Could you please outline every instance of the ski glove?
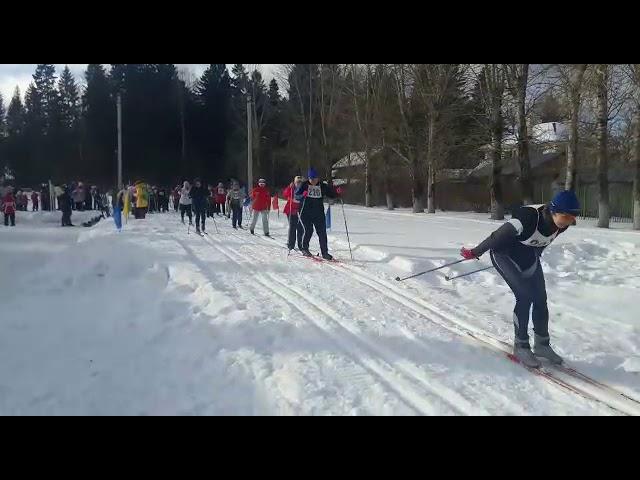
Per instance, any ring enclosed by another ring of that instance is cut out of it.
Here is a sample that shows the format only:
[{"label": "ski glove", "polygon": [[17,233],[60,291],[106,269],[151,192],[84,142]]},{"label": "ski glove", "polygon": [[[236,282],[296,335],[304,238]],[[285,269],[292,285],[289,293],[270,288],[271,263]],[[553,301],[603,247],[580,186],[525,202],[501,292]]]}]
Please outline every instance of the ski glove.
[{"label": "ski glove", "polygon": [[461,256],[468,260],[477,259],[478,257],[474,254],[472,250],[462,247],[461,251],[460,252]]}]

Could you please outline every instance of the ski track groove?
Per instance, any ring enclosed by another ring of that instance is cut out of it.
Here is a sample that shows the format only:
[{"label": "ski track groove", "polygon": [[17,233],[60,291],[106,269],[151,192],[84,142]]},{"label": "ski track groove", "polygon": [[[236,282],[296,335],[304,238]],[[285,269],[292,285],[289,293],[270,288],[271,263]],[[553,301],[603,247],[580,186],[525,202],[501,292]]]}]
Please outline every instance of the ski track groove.
[{"label": "ski track groove", "polygon": [[[444,312],[438,306],[427,303],[420,297],[412,297],[397,286],[386,280],[365,276],[360,267],[344,263],[334,264],[326,261],[328,267],[342,273],[346,273],[351,278],[373,289],[404,307],[411,310],[435,324],[465,338],[472,338],[493,352],[510,354],[509,344],[496,338],[461,320],[455,320],[449,316],[452,312]],[[617,412],[632,415],[640,415],[640,409],[635,405],[629,405],[628,402],[639,403],[636,399],[619,391],[615,388],[597,381],[574,370],[574,376],[556,369],[548,373],[544,371],[533,372],[563,391],[569,391],[591,402],[600,403]],[[344,346],[341,338],[334,335],[327,329],[323,328],[306,313],[304,307],[299,307],[296,299],[291,294],[292,288],[284,284],[285,293],[273,288],[262,276],[260,283],[301,312],[314,326],[341,346],[348,355],[359,363],[368,371],[373,373],[405,403],[418,413],[423,413],[420,407],[413,403],[410,398],[414,392],[409,392],[409,399],[394,386],[394,382],[362,363]],[[240,252],[227,246],[223,247],[240,256],[239,260],[233,257],[220,246],[220,240],[216,239],[216,246],[211,240],[207,242],[233,261],[244,268],[253,263],[242,259]],[[259,248],[264,245],[241,236],[240,232],[227,232],[249,244]],[[335,318],[325,314],[360,343],[369,344],[359,338]],[[572,377],[594,387],[596,391],[573,385]],[[324,314],[323,309],[311,303],[298,293],[294,292],[296,296]],[[459,406],[452,405],[443,396],[437,395],[455,409],[460,410]],[[272,245],[274,240],[264,239],[258,235],[254,236]],[[456,313],[471,318],[468,313],[453,309]],[[416,399],[419,405],[424,403],[418,394]],[[379,350],[379,347],[369,345],[368,349]],[[404,375],[408,375],[418,380],[413,374],[405,372]],[[389,363],[383,359],[384,353],[380,356],[389,368]],[[425,410],[433,411],[428,403]],[[280,249],[289,250],[282,245]],[[281,282],[275,276],[274,281]],[[562,376],[569,377],[563,381]],[[419,342],[423,341],[414,336]],[[433,314],[441,318],[436,319]],[[355,349],[362,350],[362,346]]]},{"label": "ski track groove", "polygon": [[[274,287],[263,274],[256,276],[252,270],[251,272],[256,280],[306,317],[309,323],[339,346],[350,357],[367,371],[375,375],[383,385],[396,394],[400,400],[417,413],[425,415],[438,415],[439,411],[435,409],[431,402],[426,400],[424,394],[417,392],[412,384],[420,382],[423,386],[421,390],[427,390],[431,396],[435,395],[455,413],[461,414],[478,413],[478,409],[473,407],[469,404],[462,408],[457,404],[451,402],[436,392],[422,380],[411,373],[399,368],[381,355],[377,347],[373,347],[360,339],[346,328],[342,323],[323,312],[322,308],[308,301],[304,296],[278,281],[279,287]],[[217,243],[208,242],[235,263],[244,268],[248,265],[255,265],[250,261],[234,258],[242,254],[235,250]],[[320,314],[328,325],[332,323],[348,334],[348,340],[332,332],[329,326],[325,327],[308,314],[309,307]],[[354,355],[354,350],[365,354],[366,350],[373,351],[375,355]]]},{"label": "ski track groove", "polygon": [[[403,306],[412,310],[428,320],[458,335],[476,340],[487,348],[494,351],[498,350],[506,354],[510,354],[510,346],[502,340],[498,339],[463,321],[455,320],[449,315],[454,312],[445,312],[438,306],[425,302],[422,298],[410,296],[397,286],[386,280],[365,276],[360,267],[350,265],[346,263],[334,264],[326,262],[327,266],[341,273],[348,271],[347,275],[362,284],[366,285]],[[537,376],[541,377],[564,391],[569,391],[584,398],[589,401],[600,403],[615,411],[629,415],[640,415],[638,400],[608,385],[604,384],[568,367],[567,370],[574,371],[573,375],[562,370],[540,371],[531,371]],[[587,388],[576,385],[575,380],[587,384]],[[470,317],[466,312],[456,311],[455,313]],[[436,319],[432,316],[436,315],[443,320]],[[258,246],[256,242],[248,242]]]}]

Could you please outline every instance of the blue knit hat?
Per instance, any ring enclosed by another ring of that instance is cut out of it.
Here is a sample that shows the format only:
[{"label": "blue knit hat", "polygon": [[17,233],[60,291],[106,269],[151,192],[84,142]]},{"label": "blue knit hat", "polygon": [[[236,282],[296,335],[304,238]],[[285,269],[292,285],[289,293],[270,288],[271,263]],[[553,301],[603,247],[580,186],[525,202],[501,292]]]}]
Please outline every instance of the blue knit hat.
[{"label": "blue knit hat", "polygon": [[308,170],[308,174],[307,176],[309,179],[314,178],[319,178],[316,170],[313,167]]},{"label": "blue knit hat", "polygon": [[581,208],[579,200],[573,191],[562,191],[555,195],[549,206],[550,211],[553,213],[564,213],[577,216],[581,213]]}]

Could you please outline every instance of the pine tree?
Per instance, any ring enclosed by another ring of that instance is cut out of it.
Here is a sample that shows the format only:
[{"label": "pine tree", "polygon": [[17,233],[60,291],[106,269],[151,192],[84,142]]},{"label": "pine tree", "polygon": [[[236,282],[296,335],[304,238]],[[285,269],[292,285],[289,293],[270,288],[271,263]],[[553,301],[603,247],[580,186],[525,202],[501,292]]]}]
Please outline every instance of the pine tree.
[{"label": "pine tree", "polygon": [[80,99],[78,85],[68,66],[65,66],[58,83],[60,114],[62,124],[64,128],[71,129],[75,127],[80,117]]},{"label": "pine tree", "polygon": [[6,136],[6,113],[4,105],[4,100],[2,95],[0,92],[0,138],[2,138]]},{"label": "pine tree", "polygon": [[281,96],[279,91],[279,87],[277,82],[274,77],[269,84],[268,95],[271,105],[274,106],[278,105],[281,100]]},{"label": "pine tree", "polygon": [[82,122],[83,152],[81,160],[82,164],[77,167],[81,173],[92,175],[102,180],[111,182],[115,177],[116,124],[115,103],[111,95],[112,86],[104,68],[101,64],[88,64],[85,76],[87,82],[82,100]]},{"label": "pine tree", "polygon": [[6,119],[7,133],[9,137],[17,137],[22,134],[24,130],[25,112],[20,93],[19,87],[16,87],[11,101],[7,110]]},{"label": "pine tree", "polygon": [[51,64],[38,64],[33,77],[34,86],[36,95],[33,96],[35,111],[37,114],[42,116],[42,124],[45,135],[51,126],[53,119],[57,112],[58,102],[58,93],[56,89],[55,65]]},{"label": "pine tree", "polygon": [[229,128],[229,111],[231,96],[231,81],[225,64],[210,64],[196,84],[195,89],[196,96],[200,109],[197,142],[204,162],[199,167],[202,175],[220,175],[221,170],[225,172],[224,157],[227,135]]}]

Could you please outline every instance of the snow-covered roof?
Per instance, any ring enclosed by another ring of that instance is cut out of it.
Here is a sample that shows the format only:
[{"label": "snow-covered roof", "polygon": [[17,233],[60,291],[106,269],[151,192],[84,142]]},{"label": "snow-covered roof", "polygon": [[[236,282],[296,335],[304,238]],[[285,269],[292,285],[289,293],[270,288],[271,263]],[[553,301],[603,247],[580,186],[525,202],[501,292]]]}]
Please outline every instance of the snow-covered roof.
[{"label": "snow-covered roof", "polygon": [[538,124],[533,126],[531,134],[533,140],[538,143],[561,142],[568,140],[568,130],[565,124],[558,122],[549,122]]},{"label": "snow-covered roof", "polygon": [[[559,122],[549,122],[545,123],[537,124],[531,128],[529,134],[532,142],[537,144],[556,143],[564,142],[568,140],[568,130],[566,125]],[[503,147],[515,147],[518,142],[518,137],[516,133],[506,133],[503,137]],[[487,144],[482,147],[483,150],[490,149],[491,145]]]},{"label": "snow-covered roof", "polygon": [[[359,152],[352,152],[346,155],[339,160],[334,164],[333,164],[332,168],[336,169],[349,167],[360,166],[365,165],[366,156],[366,152],[361,151]],[[379,148],[375,148],[371,150],[371,157],[380,151]]]}]

